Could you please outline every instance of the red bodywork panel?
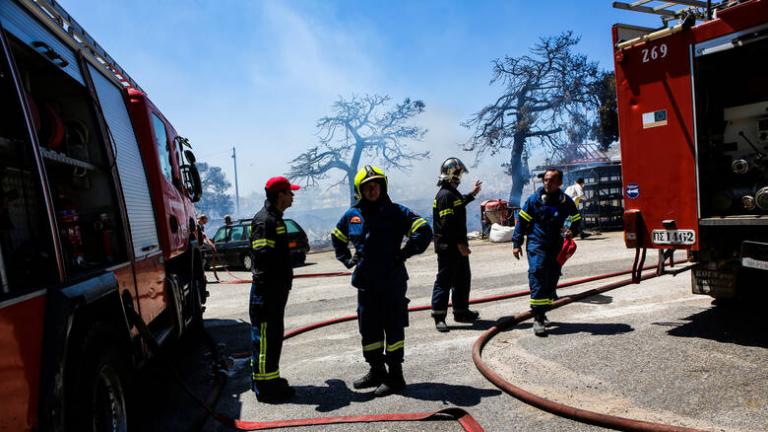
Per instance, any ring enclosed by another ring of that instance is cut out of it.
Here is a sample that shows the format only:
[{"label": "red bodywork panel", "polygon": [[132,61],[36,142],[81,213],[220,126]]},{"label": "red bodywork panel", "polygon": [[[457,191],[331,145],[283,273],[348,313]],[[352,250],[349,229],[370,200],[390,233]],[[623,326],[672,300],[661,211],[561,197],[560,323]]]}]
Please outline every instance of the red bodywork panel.
[{"label": "red bodywork panel", "polygon": [[[668,245],[657,245],[652,242],[652,231],[668,229],[694,230],[696,238],[695,244],[673,246],[679,248],[699,250],[699,220],[697,167],[694,119],[694,102],[691,60],[692,45],[764,23],[768,14],[768,2],[761,0],[754,0],[722,11],[715,20],[648,42],[643,42],[621,50],[615,49],[615,65],[625,211],[640,210],[642,223],[638,225],[637,244],[647,247],[672,247]],[[613,32],[614,47],[618,40],[618,28],[614,25]],[[662,221],[674,221],[674,225],[664,226]]]},{"label": "red bodywork panel", "polygon": [[[158,233],[164,258],[168,260],[183,253],[187,250],[190,233],[190,221],[194,221],[195,213],[193,205],[181,183],[181,177],[179,168],[179,150],[175,143],[176,131],[152,102],[142,92],[135,89],[128,89],[128,104],[130,113],[143,159],[150,187],[150,191],[158,227]],[[170,156],[175,185],[163,175],[159,161],[161,156],[155,143],[155,130],[151,120],[154,113],[165,123],[166,133],[166,143]],[[174,233],[171,221],[172,217],[176,219],[177,227]]]},{"label": "red bodywork panel", "polygon": [[0,412],[0,431],[11,431],[30,430],[38,426],[37,405],[40,380],[41,359],[43,342],[43,328],[45,312],[45,298],[44,291],[31,294],[29,298],[7,305],[0,306],[0,346],[4,347],[0,353]]}]

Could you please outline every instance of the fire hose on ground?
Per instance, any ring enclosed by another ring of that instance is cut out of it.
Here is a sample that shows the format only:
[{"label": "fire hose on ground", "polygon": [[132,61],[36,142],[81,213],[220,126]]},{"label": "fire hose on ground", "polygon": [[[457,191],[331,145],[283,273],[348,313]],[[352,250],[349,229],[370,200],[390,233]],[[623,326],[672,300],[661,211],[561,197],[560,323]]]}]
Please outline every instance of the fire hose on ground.
[{"label": "fire hose on ground", "polygon": [[[502,331],[532,317],[531,311],[526,311],[516,315],[485,331],[473,345],[472,355],[474,363],[483,376],[496,386],[517,399],[553,414],[580,422],[621,430],[646,431],[695,432],[693,429],[614,416],[578,408],[552,401],[527,391],[505,380],[484,362],[481,355],[483,348],[491,339]],[[194,394],[173,370],[174,379],[186,393],[212,417],[222,424],[233,429],[246,431],[320,425],[350,423],[391,422],[450,420],[456,421],[468,432],[479,432],[485,429],[465,410],[455,407],[433,412],[403,413],[313,418],[270,421],[251,421],[236,419],[218,412],[213,409],[226,381],[226,374],[220,374],[219,378],[207,400],[203,401]],[[580,293],[563,297],[555,301],[552,308],[558,308],[581,299],[656,277],[658,273],[640,276],[640,270],[655,268],[651,266],[640,269],[637,256],[633,268],[629,270],[588,277],[559,284],[558,289],[630,274],[631,278],[612,283]],[[300,327],[286,332],[283,339],[288,339],[309,331],[339,323],[355,320],[357,315],[349,315]],[[529,289],[506,294],[479,298],[470,300],[470,304],[484,303],[530,295]],[[151,333],[137,314],[131,313],[141,335],[155,351],[159,348]],[[409,312],[431,310],[429,305],[410,307]],[[309,275],[296,275],[306,277],[321,277],[330,275],[321,273]],[[246,356],[250,353],[240,353],[235,355]],[[349,272],[339,272],[345,275]]]}]

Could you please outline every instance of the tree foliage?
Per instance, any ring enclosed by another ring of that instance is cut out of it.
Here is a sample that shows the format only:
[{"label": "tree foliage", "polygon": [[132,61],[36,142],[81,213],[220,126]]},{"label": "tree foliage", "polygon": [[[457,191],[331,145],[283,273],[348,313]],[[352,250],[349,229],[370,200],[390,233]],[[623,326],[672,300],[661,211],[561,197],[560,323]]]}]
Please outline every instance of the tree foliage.
[{"label": "tree foliage", "polygon": [[224,173],[220,167],[203,164],[198,164],[199,169],[201,169],[201,178],[203,192],[201,199],[195,205],[198,212],[206,213],[211,217],[221,216],[232,213],[233,207],[233,201],[231,196],[227,192],[231,186]]},{"label": "tree foliage", "polygon": [[354,202],[354,177],[363,158],[381,163],[385,168],[408,169],[412,161],[428,157],[429,152],[411,152],[408,147],[408,140],[420,141],[427,131],[420,127],[408,124],[411,119],[424,111],[426,105],[421,101],[408,98],[388,109],[389,96],[366,95],[361,97],[354,96],[350,99],[341,98],[334,103],[331,115],[323,117],[317,122],[319,144],[296,157],[291,163],[288,178],[303,182],[305,186],[314,186],[327,177],[330,170],[338,169],[344,173],[342,181],[348,184],[350,200]]},{"label": "tree foliage", "polygon": [[484,107],[462,125],[474,130],[473,135],[464,146],[464,150],[475,152],[477,161],[487,153],[494,155],[510,149],[510,160],[505,165],[512,176],[512,184],[509,201],[513,205],[519,205],[523,186],[528,180],[523,157],[529,147],[538,145],[546,148],[552,154],[567,152],[569,139],[580,139],[587,136],[590,130],[590,110],[595,106],[594,84],[598,77],[597,64],[584,55],[573,52],[580,39],[569,31],[556,36],[543,38],[529,50],[529,54],[518,57],[507,57],[494,61],[492,84],[498,83],[504,85],[504,92],[496,101]]}]

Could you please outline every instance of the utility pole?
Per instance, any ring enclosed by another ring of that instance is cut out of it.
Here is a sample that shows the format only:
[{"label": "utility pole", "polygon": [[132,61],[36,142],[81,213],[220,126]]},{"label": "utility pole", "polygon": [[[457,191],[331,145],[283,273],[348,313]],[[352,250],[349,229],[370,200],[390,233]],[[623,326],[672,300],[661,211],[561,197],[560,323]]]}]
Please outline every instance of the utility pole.
[{"label": "utility pole", "polygon": [[236,218],[240,217],[239,189],[238,184],[237,164],[236,153],[236,149],[233,145],[232,151],[232,155],[234,167],[235,194],[236,196],[235,203],[236,201]]}]

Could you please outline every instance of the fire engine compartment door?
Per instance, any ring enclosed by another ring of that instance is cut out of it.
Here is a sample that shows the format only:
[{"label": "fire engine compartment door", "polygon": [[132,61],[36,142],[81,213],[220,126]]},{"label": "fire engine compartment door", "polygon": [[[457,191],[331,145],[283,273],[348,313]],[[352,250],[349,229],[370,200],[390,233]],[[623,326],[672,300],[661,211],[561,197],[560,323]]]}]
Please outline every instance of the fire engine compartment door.
[{"label": "fire engine compartment door", "polygon": [[28,11],[13,0],[0,1],[0,19],[2,20],[4,29],[38,52],[81,84],[86,85],[80,71],[76,54],[71,49],[31,15]]},{"label": "fire engine compartment door", "polygon": [[159,251],[159,244],[154,212],[151,201],[147,179],[138,144],[129,115],[122,90],[89,63],[89,71],[92,77],[101,108],[108,127],[111,141],[115,151],[117,166],[128,216],[135,257],[140,258],[149,254]]},{"label": "fire engine compartment door", "polygon": [[696,167],[696,152],[694,140],[694,120],[690,57],[691,33],[683,31],[658,40],[639,44],[616,52],[616,72],[622,166],[624,204],[625,210],[641,210],[643,224],[638,231],[638,240],[646,247],[699,249]]}]

